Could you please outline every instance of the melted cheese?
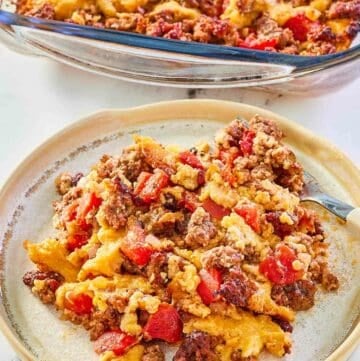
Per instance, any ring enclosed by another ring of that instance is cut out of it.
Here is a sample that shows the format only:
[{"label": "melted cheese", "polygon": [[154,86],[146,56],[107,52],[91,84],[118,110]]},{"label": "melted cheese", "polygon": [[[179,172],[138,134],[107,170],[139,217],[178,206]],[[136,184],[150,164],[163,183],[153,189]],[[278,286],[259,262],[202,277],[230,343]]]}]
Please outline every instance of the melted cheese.
[{"label": "melted cheese", "polygon": [[155,6],[153,12],[149,15],[153,16],[159,13],[168,11],[174,14],[177,21],[179,20],[188,19],[195,19],[199,17],[200,16],[200,12],[194,9],[182,6],[177,2],[172,0],[160,4]]},{"label": "melted cheese", "polygon": [[80,270],[76,267],[66,259],[68,252],[66,248],[62,243],[55,239],[50,239],[45,240],[42,242],[34,244],[27,241],[24,242],[24,246],[28,253],[30,259],[33,262],[47,268],[48,269],[57,272],[63,276],[67,282],[71,282],[76,280],[78,271]]},{"label": "melted cheese", "polygon": [[202,319],[198,318],[194,318],[185,324],[183,332],[188,333],[198,330],[209,333],[214,336],[222,336],[226,344],[217,346],[217,351],[220,353],[221,361],[231,361],[231,354],[235,351],[242,350],[242,357],[257,356],[264,349],[275,355],[280,357],[284,355],[286,351],[290,346],[290,342],[287,336],[277,324],[272,321],[270,317],[266,316],[255,316],[246,312],[240,312],[233,311],[231,317],[216,315],[211,315]]}]

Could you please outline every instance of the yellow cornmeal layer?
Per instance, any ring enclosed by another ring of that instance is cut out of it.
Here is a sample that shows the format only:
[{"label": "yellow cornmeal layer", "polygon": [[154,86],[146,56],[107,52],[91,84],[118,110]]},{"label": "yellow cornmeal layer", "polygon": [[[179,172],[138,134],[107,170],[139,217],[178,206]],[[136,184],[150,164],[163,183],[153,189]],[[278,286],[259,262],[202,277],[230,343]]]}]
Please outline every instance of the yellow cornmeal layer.
[{"label": "yellow cornmeal layer", "polygon": [[200,330],[214,336],[221,336],[224,340],[224,344],[220,344],[216,348],[220,355],[222,361],[231,361],[231,355],[234,351],[242,349],[242,357],[258,356],[263,349],[265,349],[274,355],[280,357],[284,355],[291,345],[290,339],[282,330],[280,326],[271,321],[271,317],[262,315],[256,316],[250,313],[242,311],[242,312],[231,309],[227,316],[211,315],[204,318],[194,318],[184,324],[184,333],[189,333]]}]

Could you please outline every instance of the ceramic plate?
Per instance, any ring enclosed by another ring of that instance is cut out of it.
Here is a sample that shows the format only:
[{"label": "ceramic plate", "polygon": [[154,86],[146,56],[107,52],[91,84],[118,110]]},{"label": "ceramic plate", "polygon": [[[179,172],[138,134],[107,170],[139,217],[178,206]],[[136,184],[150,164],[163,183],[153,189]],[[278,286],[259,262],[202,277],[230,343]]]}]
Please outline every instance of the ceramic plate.
[{"label": "ceramic plate", "polygon": [[[275,119],[286,134],[286,142],[290,145],[305,168],[313,173],[329,193],[355,205],[360,205],[360,173],[347,158],[330,144],[292,122],[264,110],[236,103],[208,100],[195,100],[160,103],[132,109],[103,111],[83,119],[54,136],[28,156],[12,175],[0,193],[1,287],[0,326],[23,360],[62,361],[97,361],[86,331],[67,322],[59,321],[56,312],[43,305],[22,283],[22,275],[32,267],[22,246],[23,240],[40,241],[51,232],[52,200],[56,198],[54,179],[61,171],[86,172],[104,153],[118,154],[122,148],[130,144],[132,133],[146,134],[165,144],[176,143],[187,147],[202,139],[210,139],[218,129],[237,116],[249,118],[256,114]],[[319,292],[316,306],[309,311],[298,313],[293,335],[294,344],[292,353],[283,358],[287,361],[345,360],[360,338],[359,312],[360,308],[360,242],[357,238],[358,232],[353,231],[319,208],[331,246],[331,263],[341,282],[340,290],[334,294],[323,294]],[[265,354],[260,360],[275,360]]]}]

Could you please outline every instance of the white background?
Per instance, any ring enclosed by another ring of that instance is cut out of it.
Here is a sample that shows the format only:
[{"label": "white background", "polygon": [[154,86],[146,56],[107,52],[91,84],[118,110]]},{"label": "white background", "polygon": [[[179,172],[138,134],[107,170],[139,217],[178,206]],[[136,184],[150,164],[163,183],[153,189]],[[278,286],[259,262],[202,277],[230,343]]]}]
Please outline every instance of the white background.
[{"label": "white background", "polygon": [[[306,98],[238,89],[189,92],[185,89],[178,89],[140,85],[97,76],[64,66],[45,59],[15,54],[0,44],[0,185],[10,174],[18,162],[36,146],[66,125],[85,115],[103,108],[124,108],[159,101],[192,97],[224,99],[247,103],[269,109],[300,123],[322,136],[329,139],[346,153],[360,167],[360,78],[340,91],[322,97]],[[16,360],[16,356],[0,333],[0,361]],[[360,361],[360,347],[350,360]]]}]

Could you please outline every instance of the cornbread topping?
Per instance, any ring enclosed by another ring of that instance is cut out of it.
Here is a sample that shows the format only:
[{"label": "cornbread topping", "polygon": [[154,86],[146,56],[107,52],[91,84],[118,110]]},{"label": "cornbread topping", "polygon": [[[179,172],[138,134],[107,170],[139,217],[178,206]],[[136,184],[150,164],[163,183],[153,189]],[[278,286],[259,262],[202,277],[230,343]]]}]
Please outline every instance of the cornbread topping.
[{"label": "cornbread topping", "polygon": [[340,284],[329,268],[325,236],[316,213],[300,204],[299,194],[303,188],[302,168],[292,151],[282,143],[283,134],[273,121],[256,116],[248,121],[238,118],[216,134],[214,146],[203,142],[189,149],[172,146],[164,146],[149,137],[135,136],[133,145],[123,150],[120,156],[104,155],[87,175],[63,173],[56,180],[56,186],[61,198],[55,201],[53,223],[58,232],[56,238],[49,238],[39,243],[24,242],[28,255],[38,268],[25,274],[23,281],[43,303],[55,306],[63,319],[81,325],[87,330],[101,361],[161,361],[165,357],[159,340],[178,347],[173,360],[219,361],[255,361],[264,350],[280,358],[291,351],[291,333],[296,311],[308,310],[314,305],[316,292],[320,287],[327,291],[335,291]]},{"label": "cornbread topping", "polygon": [[258,50],[264,50],[289,54],[310,55],[322,55],[344,50],[348,48],[360,29],[360,0],[337,1],[327,0],[168,0],[159,1],[138,0],[17,0],[17,13],[25,15],[108,29],[131,32],[170,39],[232,46]]}]

